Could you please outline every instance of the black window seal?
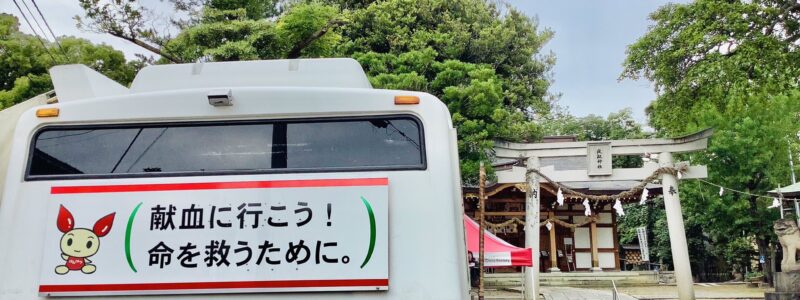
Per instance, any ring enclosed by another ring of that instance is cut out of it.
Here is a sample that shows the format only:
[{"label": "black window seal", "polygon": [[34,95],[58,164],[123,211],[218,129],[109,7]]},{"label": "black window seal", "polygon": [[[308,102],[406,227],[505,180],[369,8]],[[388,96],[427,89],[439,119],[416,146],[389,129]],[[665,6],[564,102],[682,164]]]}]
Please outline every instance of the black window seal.
[{"label": "black window seal", "polygon": [[[427,155],[423,122],[417,116],[409,114],[383,114],[381,115],[347,116],[303,118],[257,119],[235,120],[185,121],[152,122],[136,123],[102,124],[72,125],[49,125],[39,128],[33,136],[29,144],[24,180],[30,181],[97,179],[118,179],[141,178],[210,176],[237,175],[286,174],[310,173],[363,172],[386,171],[418,171],[427,170]],[[83,129],[115,129],[138,128],[151,128],[164,126],[185,127],[224,125],[246,125],[267,124],[279,122],[295,123],[318,122],[354,121],[376,119],[380,118],[391,119],[410,119],[416,123],[420,138],[420,144],[421,164],[407,165],[352,167],[298,168],[238,170],[171,172],[150,172],[107,174],[78,174],[56,175],[30,175],[33,160],[34,148],[40,134],[46,131],[56,129],[68,130]]]}]

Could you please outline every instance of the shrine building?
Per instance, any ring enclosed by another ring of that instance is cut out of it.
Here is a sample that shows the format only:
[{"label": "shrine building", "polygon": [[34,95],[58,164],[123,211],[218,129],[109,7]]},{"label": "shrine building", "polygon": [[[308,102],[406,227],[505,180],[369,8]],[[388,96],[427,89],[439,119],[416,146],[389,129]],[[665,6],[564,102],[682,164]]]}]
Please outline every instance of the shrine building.
[{"label": "shrine building", "polygon": [[[540,226],[540,255],[538,261],[534,258],[534,263],[543,273],[555,266],[562,272],[583,271],[591,271],[593,266],[608,271],[622,271],[622,266],[617,224],[617,215],[613,209],[614,201],[603,201],[591,208],[591,216],[586,216],[582,198],[564,194],[564,205],[558,205],[556,201],[557,188],[547,183],[541,183],[540,222],[546,224]],[[518,160],[501,160],[493,165],[495,169],[498,181],[486,188],[486,229],[514,246],[525,247],[523,224],[525,216],[525,187],[519,182],[515,182],[514,177],[524,176],[525,169]],[[586,194],[599,195],[613,195],[629,189],[639,183],[635,181],[607,183],[583,182],[570,182],[570,188]],[[464,191],[464,205],[466,214],[477,220],[478,191],[476,187],[466,187]],[[580,163],[575,160],[563,159],[542,159],[542,166],[552,165],[557,169],[567,170],[571,167],[579,167]],[[648,184],[649,198],[659,195],[661,191],[661,185]],[[619,199],[623,204],[640,202],[640,197]],[[550,227],[546,226],[549,219]]]}]

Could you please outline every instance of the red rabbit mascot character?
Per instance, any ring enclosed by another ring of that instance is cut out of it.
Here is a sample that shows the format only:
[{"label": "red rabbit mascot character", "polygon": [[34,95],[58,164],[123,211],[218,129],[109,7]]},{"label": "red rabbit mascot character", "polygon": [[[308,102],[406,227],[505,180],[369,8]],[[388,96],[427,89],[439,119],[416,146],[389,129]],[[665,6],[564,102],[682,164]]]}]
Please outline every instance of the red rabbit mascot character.
[{"label": "red rabbit mascot character", "polygon": [[66,261],[65,265],[60,265],[55,268],[55,272],[60,275],[79,270],[86,274],[90,274],[96,271],[96,266],[92,264],[88,257],[92,256],[98,252],[100,244],[99,238],[105,236],[110,232],[114,220],[115,212],[101,218],[95,223],[92,229],[80,228],[75,228],[74,218],[70,212],[62,205],[59,209],[57,220],[57,227],[64,234],[60,240],[61,256]]}]

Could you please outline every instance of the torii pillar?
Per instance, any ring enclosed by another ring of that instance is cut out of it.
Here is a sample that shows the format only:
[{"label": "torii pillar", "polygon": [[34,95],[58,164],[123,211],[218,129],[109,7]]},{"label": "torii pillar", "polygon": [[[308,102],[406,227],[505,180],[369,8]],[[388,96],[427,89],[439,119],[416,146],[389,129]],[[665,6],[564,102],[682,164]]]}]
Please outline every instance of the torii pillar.
[{"label": "torii pillar", "polygon": [[[540,238],[540,230],[539,226],[540,216],[540,187],[539,182],[540,178],[535,173],[527,172],[525,177],[527,189],[526,194],[525,219],[525,247],[531,249],[532,253],[532,266],[524,269],[524,300],[536,300],[539,296],[539,278],[538,274],[539,266],[540,246],[539,242]],[[529,157],[526,164],[528,170],[539,169],[539,161],[538,157]]]},{"label": "torii pillar", "polygon": [[[684,224],[678,190],[678,180],[674,175],[668,173],[662,175],[662,186],[671,250],[674,266],[676,282],[680,300],[694,300],[695,296],[693,288],[693,281]],[[674,167],[673,160],[671,152],[661,152],[658,159],[660,167]]]}]

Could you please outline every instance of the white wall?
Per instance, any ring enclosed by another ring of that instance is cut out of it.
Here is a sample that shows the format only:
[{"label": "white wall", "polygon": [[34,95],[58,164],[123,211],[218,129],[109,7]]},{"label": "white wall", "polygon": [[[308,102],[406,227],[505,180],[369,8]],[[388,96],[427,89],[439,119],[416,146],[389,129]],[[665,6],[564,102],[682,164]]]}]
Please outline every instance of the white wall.
[{"label": "white wall", "polygon": [[607,227],[601,227],[597,229],[598,236],[597,239],[598,244],[598,248],[613,248],[614,246],[613,232],[613,228]]},{"label": "white wall", "polygon": [[496,171],[497,181],[499,184],[508,183],[522,183],[526,182],[526,167],[512,166],[511,169]]},{"label": "white wall", "polygon": [[615,261],[615,257],[614,253],[604,252],[600,252],[602,253],[598,253],[599,266],[602,268],[615,268],[616,266]]},{"label": "white wall", "polygon": [[[614,228],[610,227],[598,227],[597,230],[598,235],[597,240],[598,244],[598,248],[614,248]],[[591,248],[590,231],[590,227],[580,227],[575,229],[575,248],[586,249]],[[616,261],[615,254],[611,252],[598,252],[599,267],[604,268],[616,268]],[[577,252],[575,255],[576,268],[591,268],[591,252]],[[575,223],[579,223],[586,219],[582,216],[577,216],[573,218]]]},{"label": "white wall", "polygon": [[590,236],[589,228],[575,228],[575,247],[578,248],[583,248],[583,249],[591,247]]},{"label": "white wall", "polygon": [[612,214],[610,213],[599,213],[598,216],[598,224],[612,224],[613,222]]},{"label": "white wall", "polygon": [[576,254],[575,252],[576,262],[576,268],[590,268],[592,267],[591,262],[591,253],[587,252],[577,252]]}]

